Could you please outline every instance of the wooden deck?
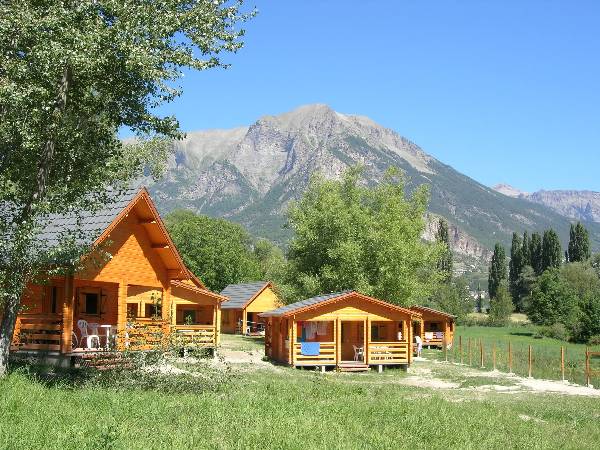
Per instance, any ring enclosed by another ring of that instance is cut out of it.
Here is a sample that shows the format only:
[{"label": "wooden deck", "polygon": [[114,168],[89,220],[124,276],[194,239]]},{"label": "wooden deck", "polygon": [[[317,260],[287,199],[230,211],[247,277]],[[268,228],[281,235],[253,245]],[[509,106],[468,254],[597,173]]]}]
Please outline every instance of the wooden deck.
[{"label": "wooden deck", "polygon": [[[409,363],[409,346],[407,342],[371,342],[366,349],[367,362],[359,361],[363,364],[370,365],[400,365]],[[338,366],[349,363],[356,363],[356,361],[337,361],[336,356],[336,342],[322,342],[320,345],[320,351],[319,355],[311,356],[302,355],[300,342],[293,344],[294,352],[294,356],[293,366]]]}]

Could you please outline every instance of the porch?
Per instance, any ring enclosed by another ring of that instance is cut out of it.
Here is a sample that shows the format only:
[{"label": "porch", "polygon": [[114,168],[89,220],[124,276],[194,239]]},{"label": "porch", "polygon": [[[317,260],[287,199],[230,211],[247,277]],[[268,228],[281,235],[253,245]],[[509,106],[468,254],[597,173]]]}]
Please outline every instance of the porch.
[{"label": "porch", "polygon": [[[368,317],[360,319],[344,320],[294,322],[293,328],[294,334],[292,338],[293,342],[291,353],[291,366],[317,366],[321,367],[330,366],[342,367],[348,365],[380,366],[385,365],[404,365],[410,363],[410,347],[407,322],[400,320],[381,320],[373,321]],[[313,328],[318,332],[313,334]]]}]

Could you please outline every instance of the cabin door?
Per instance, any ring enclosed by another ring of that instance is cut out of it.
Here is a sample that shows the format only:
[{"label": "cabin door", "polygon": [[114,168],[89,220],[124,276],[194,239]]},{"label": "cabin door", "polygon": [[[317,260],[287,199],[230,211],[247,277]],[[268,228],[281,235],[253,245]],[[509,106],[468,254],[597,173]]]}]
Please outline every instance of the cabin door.
[{"label": "cabin door", "polygon": [[341,321],[341,357],[342,361],[353,361],[364,362],[365,345],[364,340],[364,321]]}]

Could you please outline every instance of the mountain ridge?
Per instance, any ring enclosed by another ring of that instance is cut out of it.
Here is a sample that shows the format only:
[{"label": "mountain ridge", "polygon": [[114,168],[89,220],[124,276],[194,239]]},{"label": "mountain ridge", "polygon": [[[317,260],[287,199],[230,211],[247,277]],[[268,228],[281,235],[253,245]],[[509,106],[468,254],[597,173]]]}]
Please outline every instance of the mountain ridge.
[{"label": "mountain ridge", "polygon": [[[456,227],[455,249],[470,257],[481,259],[489,258],[489,250],[497,240],[508,246],[513,231],[540,230],[551,227],[556,228],[563,240],[568,236],[569,220],[547,207],[525,199],[508,197],[462,174],[428,154],[417,145],[395,131],[379,125],[367,117],[340,113],[323,104],[305,105],[285,114],[263,116],[249,126],[225,130],[191,131],[184,140],[174,143],[175,152],[165,177],[156,184],[146,180],[162,212],[179,207],[186,207],[205,214],[225,217],[244,224],[254,235],[271,239],[285,245],[290,232],[283,228],[285,209],[290,200],[297,199],[304,192],[311,176],[318,172],[328,178],[339,178],[348,167],[358,164],[363,166],[363,183],[376,184],[390,166],[399,167],[406,175],[408,192],[425,183],[430,186],[430,217],[443,216]],[[600,241],[600,226],[590,229],[595,247]]]}]

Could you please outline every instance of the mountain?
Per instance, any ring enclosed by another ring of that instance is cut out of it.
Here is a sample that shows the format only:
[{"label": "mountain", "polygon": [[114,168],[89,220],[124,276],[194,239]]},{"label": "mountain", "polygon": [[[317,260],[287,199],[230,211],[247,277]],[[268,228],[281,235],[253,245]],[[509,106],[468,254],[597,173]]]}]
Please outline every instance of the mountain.
[{"label": "mountain", "polygon": [[586,222],[593,222],[600,223],[600,192],[589,191],[585,190],[581,191],[573,190],[542,190],[532,193],[526,193],[506,184],[498,184],[492,188],[505,195],[528,200],[532,202],[547,206],[562,215],[570,219]]},{"label": "mountain", "polygon": [[[473,180],[427,154],[415,144],[392,130],[383,127],[366,117],[339,113],[322,104],[304,106],[285,114],[262,117],[250,126],[226,130],[191,131],[184,140],[175,144],[175,153],[165,177],[154,185],[146,180],[163,213],[178,207],[189,208],[208,215],[223,216],[243,224],[254,234],[283,243],[289,238],[289,231],[283,228],[286,206],[291,199],[298,198],[304,191],[312,174],[319,172],[327,177],[338,178],[350,165],[363,164],[365,183],[376,183],[390,166],[396,166],[406,173],[409,191],[424,183],[429,185],[431,193],[430,210],[432,224],[435,216],[445,216],[453,226],[454,248],[463,255],[481,260],[489,258],[489,251],[497,240],[509,246],[512,231],[537,230],[554,227],[565,240],[568,236],[569,220],[548,207],[520,198],[508,197]],[[596,247],[600,240],[600,225],[589,228]]]}]

